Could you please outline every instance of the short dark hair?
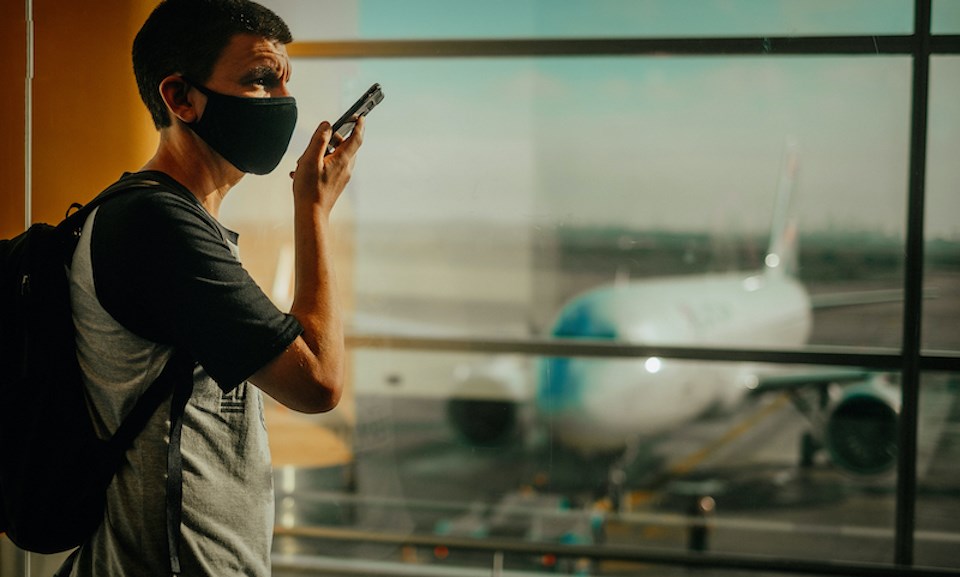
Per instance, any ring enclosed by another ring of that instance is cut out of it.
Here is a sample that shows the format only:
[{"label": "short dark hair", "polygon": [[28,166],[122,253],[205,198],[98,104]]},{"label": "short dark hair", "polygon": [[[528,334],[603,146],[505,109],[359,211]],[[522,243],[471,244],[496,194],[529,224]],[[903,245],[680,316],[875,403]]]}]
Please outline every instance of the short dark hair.
[{"label": "short dark hair", "polygon": [[236,34],[249,33],[286,44],[292,41],[292,35],[286,23],[272,11],[250,0],[163,0],[153,11],[139,31],[134,41],[132,53],[134,70],[140,95],[147,107],[157,129],[170,126],[171,120],[159,90],[160,82],[169,75],[178,73],[204,83],[209,77],[217,60],[225,47]]}]

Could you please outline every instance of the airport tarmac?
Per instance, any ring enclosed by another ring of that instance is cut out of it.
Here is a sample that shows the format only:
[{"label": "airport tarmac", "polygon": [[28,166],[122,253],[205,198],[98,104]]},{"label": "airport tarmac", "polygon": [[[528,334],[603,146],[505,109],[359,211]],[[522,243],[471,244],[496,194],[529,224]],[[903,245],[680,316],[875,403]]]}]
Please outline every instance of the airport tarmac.
[{"label": "airport tarmac", "polygon": [[[332,469],[313,479],[302,470],[292,493],[278,499],[280,525],[319,524],[396,534],[519,539],[551,539],[566,543],[602,543],[658,549],[687,549],[692,536],[687,514],[695,498],[709,496],[716,502],[705,547],[711,551],[801,559],[876,562],[891,562],[895,508],[893,479],[865,483],[848,477],[822,462],[809,471],[798,468],[798,440],[806,423],[782,397],[751,402],[733,414],[707,419],[649,445],[628,467],[621,510],[613,513],[605,496],[607,472],[602,463],[590,462],[542,444],[504,450],[469,448],[458,442],[443,418],[443,407],[425,401],[373,399],[359,400],[359,406],[379,404],[378,413],[391,415],[391,423],[361,423],[358,432],[362,444],[371,440],[370,449],[358,452],[350,472]],[[959,567],[960,462],[955,459],[960,442],[960,407],[952,387],[945,383],[924,396],[924,407],[950,407],[935,425],[940,435],[922,434],[916,551],[918,563],[942,567]],[[412,555],[399,548],[337,544],[279,537],[277,553],[344,554],[352,550],[358,559],[401,559]],[[417,558],[433,563],[455,559],[438,560],[421,551]]]},{"label": "airport tarmac", "polygon": [[[339,566],[338,572],[315,574],[429,574],[430,570],[489,567],[490,555],[393,544],[352,543],[297,535],[297,528],[317,526],[400,536],[422,535],[631,546],[652,550],[685,551],[692,547],[723,553],[821,561],[890,563],[894,560],[895,476],[868,479],[852,478],[821,458],[810,468],[799,467],[800,439],[807,426],[806,418],[780,393],[750,399],[732,412],[713,414],[679,430],[639,445],[623,469],[623,483],[612,483],[609,462],[582,458],[554,444],[547,430],[538,430],[511,447],[485,448],[465,445],[450,427],[442,399],[358,396],[350,462],[323,468],[278,469],[278,535],[275,549],[279,576],[287,575],[283,568],[311,558],[321,566]],[[922,566],[960,569],[960,375],[925,374],[921,396],[916,513],[915,562]],[[898,347],[901,305],[894,303],[817,313],[811,342],[826,345]],[[946,274],[935,277],[942,298],[924,302],[932,319],[925,334],[939,349],[960,350],[951,318],[959,318],[960,275]],[[615,562],[583,564],[559,568],[577,574],[687,575],[687,569],[667,566],[627,567]],[[705,534],[692,531],[690,510],[706,496],[713,502]],[[547,571],[552,560],[506,557],[505,571]],[[755,571],[698,573],[702,575],[763,575]],[[403,573],[404,568],[419,567],[423,573]]]}]

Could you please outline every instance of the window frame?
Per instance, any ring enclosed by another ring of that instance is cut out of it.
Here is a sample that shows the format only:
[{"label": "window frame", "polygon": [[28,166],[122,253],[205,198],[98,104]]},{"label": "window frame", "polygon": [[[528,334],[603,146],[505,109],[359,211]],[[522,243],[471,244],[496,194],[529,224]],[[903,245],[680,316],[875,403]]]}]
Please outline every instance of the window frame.
[{"label": "window frame", "polygon": [[450,538],[434,539],[424,536],[379,536],[334,529],[324,530],[324,538],[386,542],[430,546],[440,545],[493,552],[551,554],[564,557],[624,560],[659,564],[827,575],[940,575],[944,571],[914,567],[914,540],[916,528],[916,467],[919,400],[921,375],[926,372],[960,372],[960,353],[924,352],[921,332],[924,266],[924,224],[930,72],[931,55],[960,55],[960,35],[932,35],[931,30],[931,0],[914,0],[914,33],[905,35],[735,37],[416,40],[369,40],[292,43],[288,49],[292,58],[339,59],[402,58],[656,56],[843,56],[909,56],[912,63],[909,172],[905,252],[903,331],[900,350],[860,349],[845,347],[824,347],[790,351],[668,347],[546,339],[539,340],[422,338],[382,334],[349,334],[349,348],[380,348],[443,352],[497,353],[550,356],[647,357],[719,361],[844,366],[900,372],[901,380],[901,407],[898,446],[894,563],[883,565],[770,559],[763,560],[737,555],[667,553],[640,549],[625,551],[602,547],[465,541],[451,544]]}]

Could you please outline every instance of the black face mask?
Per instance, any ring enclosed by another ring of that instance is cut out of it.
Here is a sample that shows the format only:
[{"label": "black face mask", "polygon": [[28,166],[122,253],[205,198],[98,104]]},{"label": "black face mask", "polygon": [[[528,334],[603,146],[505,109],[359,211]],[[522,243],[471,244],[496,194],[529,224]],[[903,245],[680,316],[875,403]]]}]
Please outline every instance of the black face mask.
[{"label": "black face mask", "polygon": [[233,96],[218,93],[188,80],[195,87],[208,97],[202,118],[187,125],[215,151],[241,171],[260,175],[269,173],[276,168],[288,148],[297,120],[296,100],[292,97],[276,97],[266,98]]}]

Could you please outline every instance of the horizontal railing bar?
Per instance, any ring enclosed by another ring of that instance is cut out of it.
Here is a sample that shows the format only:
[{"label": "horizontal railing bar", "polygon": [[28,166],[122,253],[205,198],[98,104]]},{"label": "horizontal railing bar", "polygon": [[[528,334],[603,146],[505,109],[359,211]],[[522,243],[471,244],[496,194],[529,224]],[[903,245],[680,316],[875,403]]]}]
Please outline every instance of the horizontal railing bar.
[{"label": "horizontal railing bar", "polygon": [[[804,534],[821,536],[826,535],[840,535],[859,538],[892,540],[894,536],[893,528],[846,525],[823,525],[718,516],[708,517],[670,513],[632,512],[603,512],[581,509],[565,509],[511,504],[508,509],[511,515],[550,520],[569,520],[582,519],[589,516],[593,522],[612,523],[623,523],[664,527],[707,527],[711,529],[727,529],[748,532],[780,533],[793,535]],[[305,503],[420,511],[440,511],[463,514],[478,510],[475,502],[451,501],[374,496],[334,491],[298,490],[293,492],[277,491],[277,499],[291,499]],[[944,543],[960,546],[960,532],[932,531],[916,531],[917,541]],[[495,503],[484,503],[479,509],[484,513],[496,510],[502,505]]]},{"label": "horizontal railing bar", "polygon": [[[435,565],[417,564],[399,560],[389,561],[314,555],[274,553],[271,558],[274,575],[281,571],[285,574],[293,572],[305,574],[314,577],[318,575],[334,575],[338,577],[356,576],[369,577],[491,577],[491,569],[487,567],[476,567],[454,566],[448,563]],[[507,570],[492,574],[504,577],[543,577],[543,572]]]},{"label": "horizontal railing bar", "polygon": [[[290,56],[302,58],[414,58],[477,57],[559,57],[582,56],[694,56],[833,55],[912,55],[917,41],[910,35],[858,36],[659,38],[542,38],[383,40],[305,41],[292,43],[288,48]],[[954,54],[960,52],[960,35],[932,36],[931,49],[933,53]]]},{"label": "horizontal railing bar", "polygon": [[[529,339],[444,337],[434,337],[386,334],[348,334],[347,343],[351,348],[392,349],[444,352],[462,352],[482,354],[517,354],[533,356],[568,357],[637,358],[655,357],[692,360],[730,362],[754,362],[778,364],[805,364],[835,366],[854,366],[867,369],[900,370],[903,360],[898,350],[877,348],[865,353],[862,348],[838,347],[809,347],[794,351],[779,350],[665,346],[576,339]],[[960,354],[944,353],[920,356],[921,369],[927,371],[960,371]]]},{"label": "horizontal railing bar", "polygon": [[717,569],[761,571],[854,577],[927,577],[960,576],[960,571],[935,568],[897,566],[889,564],[853,563],[830,561],[814,561],[760,557],[745,555],[673,551],[625,546],[562,545],[505,539],[481,539],[461,537],[400,534],[328,527],[275,527],[275,534],[279,536],[381,544],[401,546],[445,547],[449,549],[521,555],[554,555],[558,557],[578,559],[583,558],[600,561],[618,561]]}]

